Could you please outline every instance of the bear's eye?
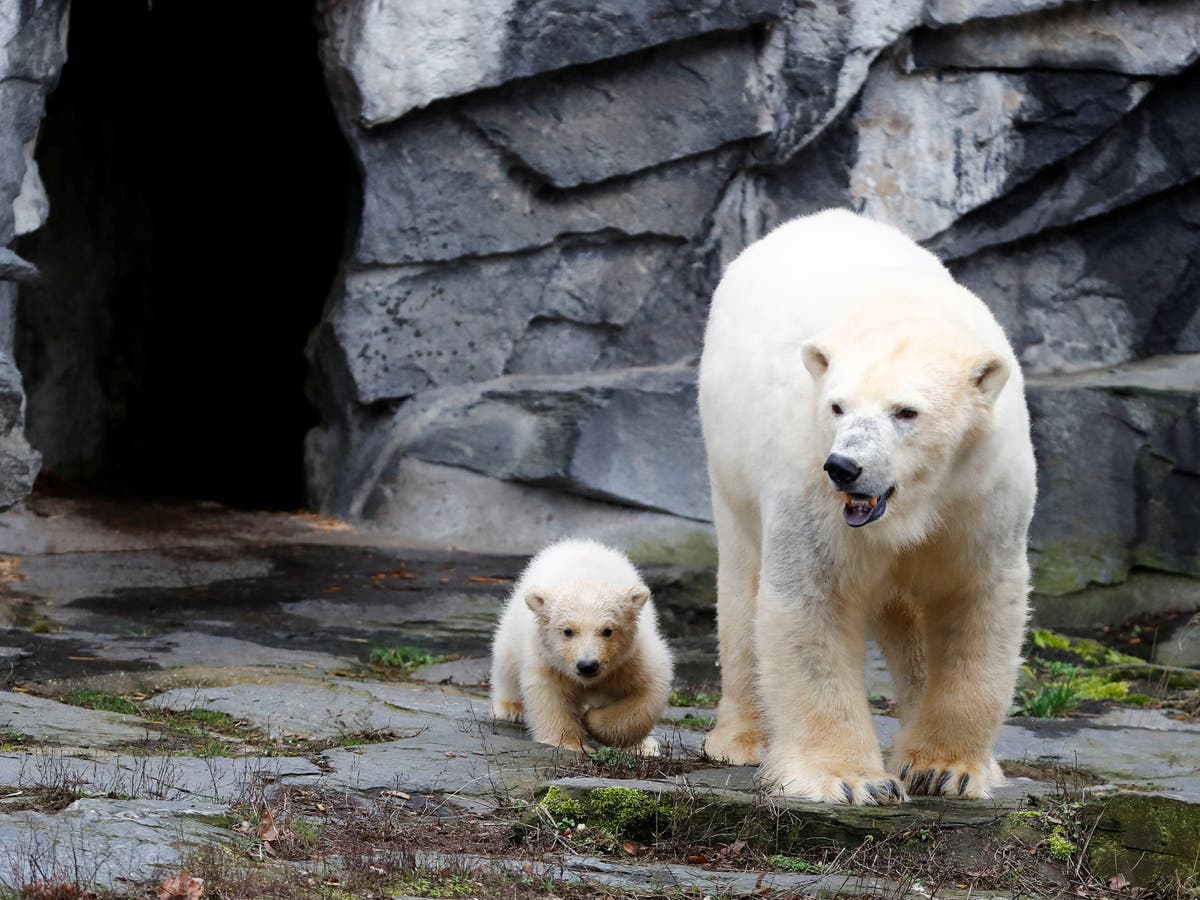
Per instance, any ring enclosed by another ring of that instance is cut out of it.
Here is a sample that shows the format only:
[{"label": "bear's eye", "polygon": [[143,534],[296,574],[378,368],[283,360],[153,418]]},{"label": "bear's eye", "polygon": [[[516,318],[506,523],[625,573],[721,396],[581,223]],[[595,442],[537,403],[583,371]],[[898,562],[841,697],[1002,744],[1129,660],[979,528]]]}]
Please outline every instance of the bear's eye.
[{"label": "bear's eye", "polygon": [[905,407],[899,409],[894,412],[894,415],[897,419],[909,421],[918,418],[918,411],[912,408]]},{"label": "bear's eye", "polygon": [[613,629],[610,627],[606,627],[602,632],[603,637],[607,638],[613,636]]},{"label": "bear's eye", "polygon": [[568,638],[575,636],[574,635],[574,630],[570,628],[565,628],[567,629],[563,629],[563,635]]},{"label": "bear's eye", "polygon": [[843,409],[839,403],[833,403],[831,407],[832,413],[836,416],[841,416],[843,413]]}]

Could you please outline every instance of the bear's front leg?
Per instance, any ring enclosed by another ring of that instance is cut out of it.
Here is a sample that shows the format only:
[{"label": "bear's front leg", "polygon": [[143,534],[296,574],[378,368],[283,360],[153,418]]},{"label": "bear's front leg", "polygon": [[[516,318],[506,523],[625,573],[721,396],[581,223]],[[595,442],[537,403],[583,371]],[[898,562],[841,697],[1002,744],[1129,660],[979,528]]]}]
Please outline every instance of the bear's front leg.
[{"label": "bear's front leg", "polygon": [[525,720],[532,736],[535,741],[572,750],[586,752],[592,749],[580,720],[579,697],[562,678],[556,677],[553,673],[535,672],[522,678],[522,691]]},{"label": "bear's front leg", "polygon": [[1027,583],[1019,574],[983,588],[975,595],[929,599],[925,619],[927,680],[917,700],[915,713],[905,720],[892,757],[892,767],[912,795],[942,795],[985,798],[992,788],[1004,784],[1004,777],[992,754],[994,743],[1012,700],[1026,616]]},{"label": "bear's front leg", "polygon": [[654,691],[647,690],[634,693],[605,706],[590,709],[584,716],[584,727],[593,738],[607,745],[656,752],[658,743],[648,736],[666,705],[666,698],[658,696]]},{"label": "bear's front leg", "polygon": [[861,613],[833,595],[816,593],[810,585],[800,597],[774,589],[765,581],[759,596],[755,630],[759,664],[759,689],[769,737],[762,777],[787,795],[814,801],[862,805],[892,805],[907,799],[900,782],[885,770],[866,699],[864,676],[865,641]]}]

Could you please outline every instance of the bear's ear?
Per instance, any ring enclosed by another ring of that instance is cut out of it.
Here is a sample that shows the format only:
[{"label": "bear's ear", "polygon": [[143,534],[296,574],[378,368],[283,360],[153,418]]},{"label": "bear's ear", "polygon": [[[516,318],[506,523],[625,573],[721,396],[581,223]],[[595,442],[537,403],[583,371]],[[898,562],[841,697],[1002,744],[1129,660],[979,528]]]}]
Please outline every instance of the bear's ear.
[{"label": "bear's ear", "polygon": [[532,589],[526,593],[524,600],[527,607],[538,617],[543,617],[547,614],[548,600],[548,595],[543,591],[536,589]]},{"label": "bear's ear", "polygon": [[802,361],[815,380],[821,377],[829,367],[829,354],[827,350],[814,340],[809,340],[802,345],[801,350]]},{"label": "bear's ear", "polygon": [[973,360],[970,366],[969,373],[970,383],[983,394],[986,400],[990,403],[994,402],[1010,377],[1010,365],[1003,357],[993,354],[986,354]]},{"label": "bear's ear", "polygon": [[650,591],[643,585],[639,584],[629,589],[626,593],[624,599],[634,611],[640,610],[648,600],[650,596]]}]

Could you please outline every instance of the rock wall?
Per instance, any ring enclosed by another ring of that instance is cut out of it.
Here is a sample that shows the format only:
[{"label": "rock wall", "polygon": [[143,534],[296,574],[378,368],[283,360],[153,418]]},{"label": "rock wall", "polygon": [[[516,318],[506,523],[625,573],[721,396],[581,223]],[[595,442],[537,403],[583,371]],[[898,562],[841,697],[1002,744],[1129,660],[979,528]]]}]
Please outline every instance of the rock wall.
[{"label": "rock wall", "polygon": [[585,527],[659,556],[680,543],[703,544],[708,505],[692,378],[709,294],[725,264],[745,245],[789,217],[843,204],[900,226],[938,253],[1001,317],[1028,372],[1042,490],[1031,543],[1038,591],[1051,596],[1125,582],[1143,570],[1200,576],[1200,303],[1200,7],[1190,0],[913,0],[822,4],[791,0],[602,0],[476,0],[440,4],[437,16],[406,0],[343,0],[322,10],[328,80],[362,173],[363,202],[356,243],[310,349],[324,424],[308,436],[310,495],[323,510],[379,523],[413,539],[525,550],[570,527]]},{"label": "rock wall", "polygon": [[65,59],[68,0],[0,0],[0,509],[5,509],[27,498],[40,465],[40,455],[31,448],[24,435],[25,394],[21,376],[12,359],[18,283],[36,278],[36,269],[8,247],[16,237],[36,230],[45,222],[49,207],[33,155],[47,94],[54,88]]}]

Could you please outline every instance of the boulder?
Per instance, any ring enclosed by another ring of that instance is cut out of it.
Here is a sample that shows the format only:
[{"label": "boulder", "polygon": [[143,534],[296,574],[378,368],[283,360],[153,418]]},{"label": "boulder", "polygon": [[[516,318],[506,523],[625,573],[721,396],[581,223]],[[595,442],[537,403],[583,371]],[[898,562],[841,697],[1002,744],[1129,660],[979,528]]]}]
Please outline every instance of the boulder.
[{"label": "boulder", "polygon": [[451,0],[434,5],[398,0],[350,0],[325,6],[325,64],[335,75],[346,112],[369,127],[391,121],[432,102],[569,66],[607,59],[709,32],[737,30],[778,17],[781,0],[727,0],[697,4],[675,0],[554,0]]}]

